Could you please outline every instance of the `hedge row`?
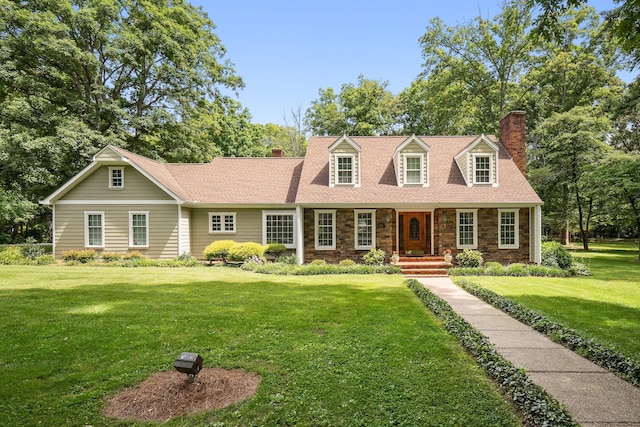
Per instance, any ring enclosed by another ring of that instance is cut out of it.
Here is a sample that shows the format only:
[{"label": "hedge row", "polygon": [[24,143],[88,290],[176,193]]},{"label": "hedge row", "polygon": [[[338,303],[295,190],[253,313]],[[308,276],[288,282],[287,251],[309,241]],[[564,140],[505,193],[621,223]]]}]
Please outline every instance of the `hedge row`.
[{"label": "hedge row", "polygon": [[497,383],[500,388],[513,402],[521,411],[526,425],[545,426],[575,426],[579,425],[559,402],[547,394],[526,375],[524,371],[516,368],[508,361],[499,355],[489,340],[453,311],[449,304],[428,290],[415,279],[408,279],[407,285],[429,309],[442,319],[447,330],[459,339],[462,345],[476,360]]},{"label": "hedge row", "polygon": [[384,265],[380,266],[374,265],[364,265],[360,264],[352,265],[342,265],[322,263],[314,263],[302,265],[290,264],[275,262],[277,263],[266,263],[262,264],[249,262],[244,264],[241,268],[246,270],[264,274],[285,275],[312,275],[335,274],[375,274],[380,273],[393,274],[397,274],[401,272],[400,268],[392,265]]},{"label": "hedge row", "polygon": [[477,285],[464,280],[455,282],[467,291],[523,323],[544,334],[554,341],[562,345],[615,374],[621,378],[635,385],[640,387],[640,364],[595,342],[591,339],[582,337],[576,332],[548,319],[542,315],[526,308],[515,302]]}]

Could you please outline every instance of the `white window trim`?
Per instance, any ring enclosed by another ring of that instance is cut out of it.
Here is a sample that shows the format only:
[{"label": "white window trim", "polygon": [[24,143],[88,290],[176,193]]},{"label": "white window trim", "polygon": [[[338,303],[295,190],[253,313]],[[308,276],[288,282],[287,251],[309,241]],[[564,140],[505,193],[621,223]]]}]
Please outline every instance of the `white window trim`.
[{"label": "white window trim", "polygon": [[[356,156],[353,154],[349,154],[336,153],[334,156],[334,185],[339,186],[356,186],[356,177],[355,173],[356,165]],[[340,158],[350,158],[352,166],[351,175],[351,183],[339,183],[339,171],[338,162]]]},{"label": "white window trim", "polygon": [[[495,169],[494,158],[495,157],[493,154],[483,153],[473,153],[472,156],[472,181],[474,185],[495,185],[495,174],[494,167]],[[489,182],[478,182],[476,179],[477,176],[476,171],[476,159],[482,157],[489,158]]]},{"label": "white window trim", "polygon": [[268,215],[292,215],[293,219],[293,244],[284,244],[287,249],[296,249],[297,236],[298,230],[297,231],[296,210],[262,210],[262,244],[267,246],[267,227],[266,227]]},{"label": "white window trim", "polygon": [[[424,159],[424,154],[420,153],[407,153],[403,155],[403,184],[411,186],[412,185],[424,185],[425,181],[424,166],[425,166]],[[420,158],[420,181],[416,183],[412,183],[408,182],[407,177],[407,158]]]},{"label": "white window trim", "polygon": [[[520,247],[519,240],[519,209],[498,209],[498,249],[517,249]],[[501,217],[502,212],[511,212],[515,214],[514,219],[515,219],[514,223],[515,231],[514,229],[515,243],[513,244],[503,244],[501,240],[502,216]]]},{"label": "white window trim", "polygon": [[[125,182],[124,180],[125,178],[124,167],[122,166],[118,167],[109,167],[108,170],[109,170],[108,175],[108,186],[109,190],[123,190],[125,186]],[[112,173],[116,170],[120,170],[121,172],[121,177],[122,185],[120,186],[113,186],[113,178]]]},{"label": "white window trim", "polygon": [[[364,250],[375,249],[376,245],[376,209],[354,209],[354,240],[355,250]],[[372,245],[359,245],[358,238],[358,213],[370,213],[372,216],[372,225],[371,223],[372,231]]]},{"label": "white window trim", "polygon": [[[84,211],[84,241],[85,247],[90,248],[104,248],[105,242],[105,216],[104,211]],[[101,215],[101,245],[89,245],[89,215]]]},{"label": "white window trim", "polygon": [[[314,211],[314,244],[315,250],[336,250],[336,210],[318,209]],[[323,246],[319,245],[319,237],[318,216],[322,213],[328,213],[332,215],[332,245],[328,246]]]},{"label": "white window trim", "polygon": [[[456,209],[456,249],[477,249],[478,245],[478,220],[477,209]],[[460,213],[473,213],[473,243],[469,245],[460,245]]]},{"label": "white window trim", "polygon": [[[148,248],[149,246],[150,233],[149,226],[149,211],[129,211],[129,247],[136,248]],[[134,244],[133,221],[133,215],[145,215],[146,242],[146,244],[142,245],[138,245]]]},{"label": "white window trim", "polygon": [[[208,230],[209,234],[235,234],[237,229],[237,223],[236,212],[219,212],[215,211],[213,212],[208,212],[208,225],[209,223]],[[212,230],[212,216],[221,216],[221,224],[222,230]],[[233,230],[228,230],[224,229],[225,225],[224,218],[226,216],[233,216]]]}]

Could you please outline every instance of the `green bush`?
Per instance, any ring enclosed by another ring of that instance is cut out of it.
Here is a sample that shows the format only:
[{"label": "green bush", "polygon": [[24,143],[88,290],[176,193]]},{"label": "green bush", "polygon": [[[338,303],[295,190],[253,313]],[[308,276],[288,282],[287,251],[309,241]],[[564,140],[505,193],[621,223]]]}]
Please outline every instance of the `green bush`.
[{"label": "green bush", "polygon": [[101,255],[103,262],[108,263],[116,262],[121,260],[123,256],[119,253],[115,252],[103,252]]},{"label": "green bush", "polygon": [[574,276],[590,276],[591,273],[589,267],[584,264],[580,262],[576,262],[574,261],[571,266],[568,270],[569,275]]},{"label": "green bush", "polygon": [[355,261],[354,261],[350,259],[343,259],[345,260],[341,260],[338,265],[343,266],[354,266],[356,265]]},{"label": "green bush", "polygon": [[127,252],[123,257],[124,260],[135,260],[146,259],[145,255],[138,251],[130,251],[132,252]]},{"label": "green bush", "polygon": [[277,258],[276,262],[280,264],[295,265],[297,265],[297,258],[296,253],[285,256],[281,256]]},{"label": "green bush", "polygon": [[71,264],[80,263],[84,264],[95,261],[97,259],[98,255],[95,250],[91,249],[85,249],[81,250],[72,250],[66,251],[62,253],[62,257],[65,262]]},{"label": "green bush", "polygon": [[22,256],[31,260],[34,260],[39,257],[45,254],[45,250],[42,246],[37,244],[35,239],[32,237],[28,237],[25,244],[23,244],[20,248]]},{"label": "green bush", "polygon": [[50,254],[44,254],[39,256],[34,260],[34,261],[36,265],[48,265],[56,263],[56,260],[54,256]]},{"label": "green bush", "polygon": [[204,249],[203,254],[205,258],[209,261],[216,259],[224,259],[228,257],[229,249],[237,243],[232,240],[220,240],[211,243]]},{"label": "green bush", "polygon": [[497,262],[487,262],[485,265],[485,274],[492,276],[501,276],[505,275],[505,269],[503,265]]},{"label": "green bush", "polygon": [[325,260],[323,259],[317,259],[310,262],[309,265],[314,266],[318,266],[325,265],[327,264]]},{"label": "green bush", "polygon": [[509,276],[517,276],[519,277],[528,276],[527,266],[525,264],[519,263],[514,263],[507,266],[505,274]]},{"label": "green bush", "polygon": [[479,276],[485,274],[485,269],[482,267],[455,267],[448,269],[448,273],[453,276]]},{"label": "green bush", "polygon": [[267,245],[264,251],[265,254],[269,254],[274,256],[277,257],[279,256],[286,251],[286,248],[284,244],[276,243],[272,243]]},{"label": "green bush", "polygon": [[362,258],[366,266],[367,265],[380,266],[384,265],[386,255],[384,251],[385,250],[372,248],[369,252],[362,257]]},{"label": "green bush", "polygon": [[473,268],[482,266],[484,261],[482,253],[478,250],[464,249],[464,251],[456,255],[456,262],[458,267],[462,267],[464,268],[469,267]]},{"label": "green bush", "polygon": [[18,247],[8,247],[0,252],[0,264],[5,265],[15,265],[28,264],[29,260],[22,255],[22,250]]},{"label": "green bush", "polygon": [[228,258],[232,261],[243,262],[252,257],[258,257],[263,258],[264,256],[265,247],[259,243],[251,242],[246,242],[242,243],[237,243],[230,247],[228,251]]},{"label": "green bush", "polygon": [[566,270],[570,268],[573,262],[573,258],[570,252],[564,247],[557,242],[547,241],[549,242],[543,242],[541,248],[541,264],[544,266],[554,268],[559,268]]}]

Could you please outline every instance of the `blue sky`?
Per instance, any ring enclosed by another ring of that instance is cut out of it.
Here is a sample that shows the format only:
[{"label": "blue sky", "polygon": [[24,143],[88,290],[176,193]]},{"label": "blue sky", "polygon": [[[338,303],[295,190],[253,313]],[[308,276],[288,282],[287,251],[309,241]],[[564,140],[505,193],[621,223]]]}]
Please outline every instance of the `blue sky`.
[{"label": "blue sky", "polygon": [[[203,7],[217,27],[215,31],[227,49],[226,58],[235,64],[236,73],[244,79],[246,87],[240,92],[239,100],[251,113],[254,123],[271,123],[284,124],[283,111],[290,117],[290,110],[300,105],[303,113],[318,96],[318,89],[332,87],[338,92],[343,83],[355,83],[360,73],[369,79],[388,81],[390,89],[395,95],[407,87],[421,71],[422,57],[418,40],[424,33],[430,19],[439,15],[448,26],[470,21],[476,16],[492,17],[500,12],[500,0],[445,0],[441,1],[413,0],[341,0],[306,1],[284,0],[270,1],[248,0],[191,0],[192,4]],[[613,0],[589,0],[589,4],[601,11],[613,8]]]}]

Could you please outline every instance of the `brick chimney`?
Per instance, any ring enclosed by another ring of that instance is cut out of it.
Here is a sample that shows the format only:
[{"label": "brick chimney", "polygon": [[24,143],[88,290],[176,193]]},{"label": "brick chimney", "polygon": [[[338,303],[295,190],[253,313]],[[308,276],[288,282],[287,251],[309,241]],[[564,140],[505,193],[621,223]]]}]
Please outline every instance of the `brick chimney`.
[{"label": "brick chimney", "polygon": [[500,120],[499,125],[499,131],[500,141],[509,153],[516,165],[526,177],[526,124],[524,111],[512,111]]},{"label": "brick chimney", "polygon": [[284,153],[282,149],[278,148],[272,148],[271,155],[271,157],[276,158],[276,157],[279,158],[284,157]]}]

